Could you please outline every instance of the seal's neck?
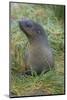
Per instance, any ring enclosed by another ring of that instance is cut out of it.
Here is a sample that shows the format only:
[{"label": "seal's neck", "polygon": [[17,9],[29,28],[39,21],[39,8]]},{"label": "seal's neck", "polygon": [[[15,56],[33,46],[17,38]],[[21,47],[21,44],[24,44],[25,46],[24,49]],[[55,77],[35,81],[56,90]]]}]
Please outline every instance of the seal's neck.
[{"label": "seal's neck", "polygon": [[45,45],[46,47],[48,45],[48,41],[46,37],[42,36],[39,35],[39,36],[34,37],[33,39],[29,39],[30,45],[34,45],[34,46],[36,45],[39,46],[37,45],[41,46]]}]

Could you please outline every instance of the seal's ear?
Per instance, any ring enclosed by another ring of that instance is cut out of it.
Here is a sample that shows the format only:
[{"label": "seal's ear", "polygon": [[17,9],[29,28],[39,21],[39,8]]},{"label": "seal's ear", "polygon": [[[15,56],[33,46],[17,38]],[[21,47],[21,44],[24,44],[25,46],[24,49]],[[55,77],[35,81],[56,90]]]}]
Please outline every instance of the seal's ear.
[{"label": "seal's ear", "polygon": [[41,32],[40,30],[36,30],[39,35]]},{"label": "seal's ear", "polygon": [[37,34],[41,34],[42,32],[42,26],[41,25],[36,23],[35,26],[35,30]]},{"label": "seal's ear", "polygon": [[37,29],[35,26],[35,30],[37,34],[41,34],[41,27],[38,26]]}]

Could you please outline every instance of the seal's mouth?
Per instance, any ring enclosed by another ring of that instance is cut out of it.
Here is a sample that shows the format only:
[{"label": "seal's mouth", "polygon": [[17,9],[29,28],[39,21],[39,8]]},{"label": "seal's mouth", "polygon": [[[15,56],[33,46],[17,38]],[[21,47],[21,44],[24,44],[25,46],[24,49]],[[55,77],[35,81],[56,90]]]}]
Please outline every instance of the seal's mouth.
[{"label": "seal's mouth", "polygon": [[21,21],[19,21],[19,26],[22,31],[24,30],[23,26]]}]

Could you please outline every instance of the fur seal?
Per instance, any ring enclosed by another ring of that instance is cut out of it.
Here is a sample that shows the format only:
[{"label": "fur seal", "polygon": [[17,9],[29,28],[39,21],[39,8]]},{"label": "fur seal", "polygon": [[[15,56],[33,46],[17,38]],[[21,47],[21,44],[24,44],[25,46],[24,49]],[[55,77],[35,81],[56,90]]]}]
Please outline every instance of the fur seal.
[{"label": "fur seal", "polygon": [[53,57],[51,49],[49,45],[47,36],[45,31],[41,25],[33,21],[26,18],[24,18],[19,21],[19,26],[20,28],[24,33],[27,37],[29,41],[30,45],[26,53],[26,61],[27,65],[29,65],[31,69],[32,70],[36,72],[37,74],[41,74],[43,71],[45,73],[46,72],[53,68],[54,64],[53,61]]}]

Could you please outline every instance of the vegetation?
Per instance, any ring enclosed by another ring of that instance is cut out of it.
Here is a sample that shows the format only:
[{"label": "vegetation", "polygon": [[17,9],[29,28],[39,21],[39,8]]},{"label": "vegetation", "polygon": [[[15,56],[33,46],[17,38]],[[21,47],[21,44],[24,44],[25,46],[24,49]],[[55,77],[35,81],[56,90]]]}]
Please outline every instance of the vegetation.
[{"label": "vegetation", "polygon": [[[10,68],[11,72],[11,76],[10,91],[13,96],[25,96],[38,95],[42,95],[59,94],[64,94],[64,6],[52,5],[44,5],[38,4],[40,5],[31,4],[13,3],[11,3],[10,25],[10,51],[11,49],[10,55],[11,59],[10,64],[11,62]],[[38,76],[30,76],[24,77],[21,73],[25,70],[24,55],[25,51],[28,46],[29,45],[28,40],[24,33],[19,29],[18,20],[25,17],[26,17],[35,21],[41,24],[46,31],[47,33],[49,42],[51,45],[53,52],[55,64],[55,70],[50,71],[45,74]]]}]

